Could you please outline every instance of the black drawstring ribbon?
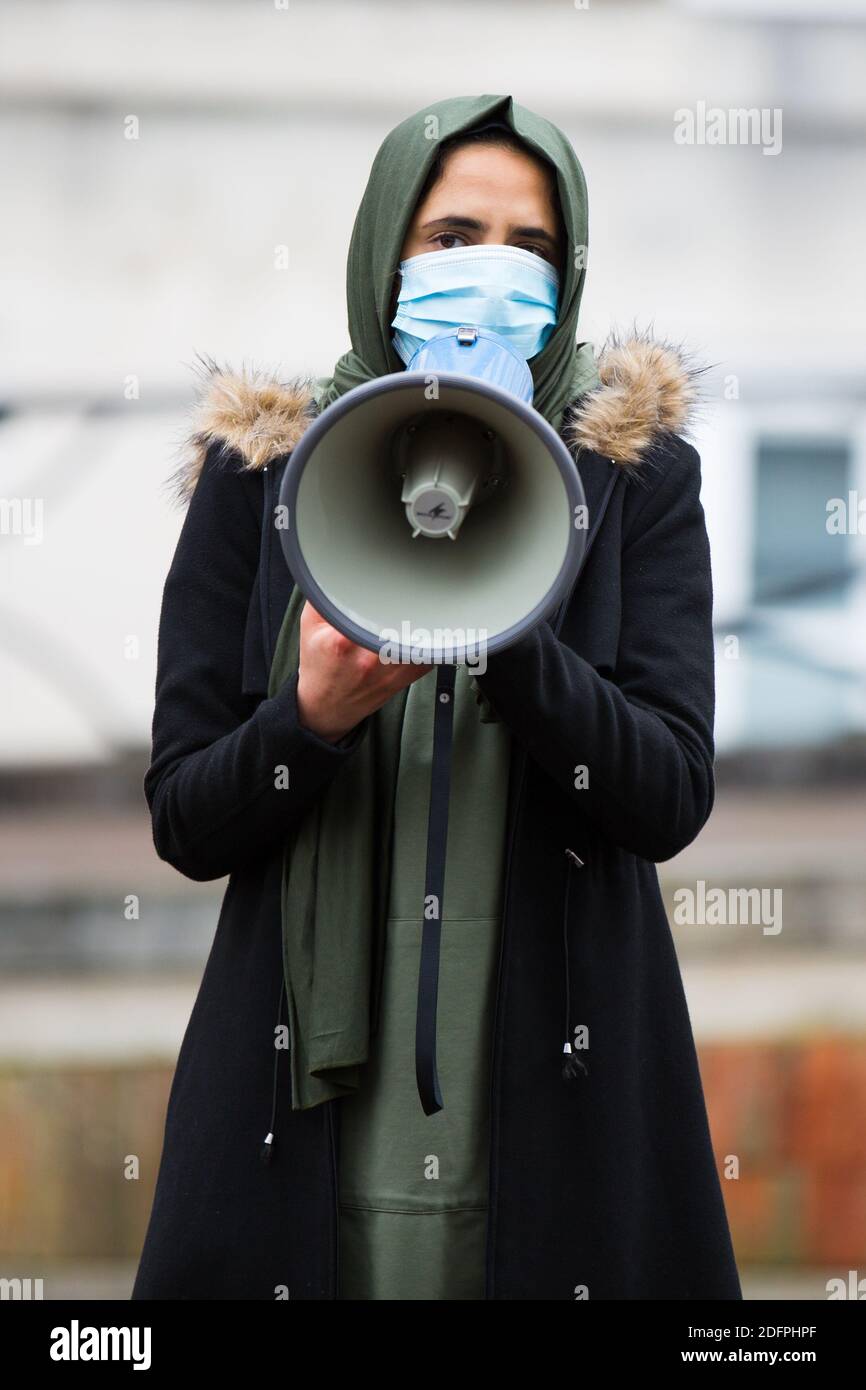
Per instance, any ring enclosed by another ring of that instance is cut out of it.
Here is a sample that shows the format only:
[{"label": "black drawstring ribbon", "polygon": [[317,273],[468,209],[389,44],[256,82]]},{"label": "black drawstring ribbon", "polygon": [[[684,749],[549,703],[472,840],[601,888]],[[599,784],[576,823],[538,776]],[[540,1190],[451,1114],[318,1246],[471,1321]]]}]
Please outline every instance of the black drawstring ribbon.
[{"label": "black drawstring ribbon", "polygon": [[278,1074],[279,1052],[277,1034],[281,1022],[282,1012],[282,1004],[286,989],[285,977],[283,974],[277,1019],[274,1031],[274,1061],[272,1107],[269,1131],[263,1143],[259,1156],[263,1163],[269,1164],[272,1158],[274,1147],[278,1089]]},{"label": "black drawstring ribbon", "polygon": [[416,1015],[415,1050],[416,1085],[424,1114],[430,1115],[443,1109],[437,1064],[437,1011],[441,934],[443,914],[449,803],[456,666],[442,663],[437,672],[424,897],[423,918]]},{"label": "black drawstring ribbon", "polygon": [[562,1080],[567,1081],[575,1080],[581,1071],[588,1076],[588,1068],[572,1047],[571,1038],[571,1017],[568,923],[569,893],[573,867],[584,867],[584,862],[571,849],[566,848],[565,852],[568,862],[564,902],[563,925],[563,935],[565,962],[565,992],[566,1000],[565,1023],[565,1042],[563,1048]]}]

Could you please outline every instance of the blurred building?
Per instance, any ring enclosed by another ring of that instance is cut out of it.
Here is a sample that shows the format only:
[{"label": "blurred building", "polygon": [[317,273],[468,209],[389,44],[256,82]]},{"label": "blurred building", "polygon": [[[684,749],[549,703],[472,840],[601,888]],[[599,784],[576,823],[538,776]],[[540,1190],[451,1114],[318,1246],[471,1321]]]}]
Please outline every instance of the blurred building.
[{"label": "blurred building", "polygon": [[[186,433],[196,353],[291,373],[325,374],[346,346],[345,257],[355,211],[380,139],[405,115],[449,94],[507,92],[565,128],[587,172],[591,242],[582,334],[600,346],[610,330],[649,325],[705,363],[699,446],[716,587],[719,795],[715,814],[696,843],[661,870],[674,922],[676,891],[698,885],[783,892],[785,926],[674,924],[721,1165],[740,1159],[724,1190],[747,1286],[824,1297],[824,1279],[866,1262],[866,867],[866,342],[862,333],[866,26],[860,5],[772,0],[559,4],[480,0],[429,7],[384,1],[249,6],[233,0],[122,5],[74,0],[36,6],[9,0],[0,14],[0,134],[6,214],[0,222],[0,671],[5,711],[0,734],[0,1273],[41,1274],[56,1293],[124,1288],[140,1244],[159,1155],[167,1087],[216,921],[223,884],[191,884],[155,859],[140,785],[148,759],[160,593],[182,518],[164,488]],[[777,112],[774,143],[679,143],[677,120],[702,108]],[[140,1157],[140,1178],[123,1176],[128,1155]]]}]

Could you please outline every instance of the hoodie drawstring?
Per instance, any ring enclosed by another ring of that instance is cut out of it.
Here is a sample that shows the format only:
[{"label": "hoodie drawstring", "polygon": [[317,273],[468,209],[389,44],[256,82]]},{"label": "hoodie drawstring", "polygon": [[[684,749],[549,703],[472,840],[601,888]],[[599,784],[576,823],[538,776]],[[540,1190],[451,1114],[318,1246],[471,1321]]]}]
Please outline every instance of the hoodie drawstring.
[{"label": "hoodie drawstring", "polygon": [[569,891],[571,886],[572,870],[576,867],[583,867],[584,863],[573,850],[566,848],[565,852],[568,862],[564,902],[563,923],[563,937],[565,964],[565,994],[566,1000],[565,1023],[565,1042],[562,1050],[564,1057],[562,1068],[562,1080],[567,1081],[575,1079],[581,1071],[588,1076],[588,1069],[572,1047],[571,1040],[571,1014],[568,927]]},{"label": "hoodie drawstring", "polygon": [[277,1033],[280,1026],[282,1015],[282,1005],[285,994],[285,977],[283,973],[277,1020],[274,1030],[274,1038],[273,1042],[274,1058],[272,1108],[269,1131],[264,1141],[259,1155],[262,1162],[267,1164],[271,1162],[274,1148],[274,1135],[276,1119],[278,1092],[278,1075],[279,1053]]}]

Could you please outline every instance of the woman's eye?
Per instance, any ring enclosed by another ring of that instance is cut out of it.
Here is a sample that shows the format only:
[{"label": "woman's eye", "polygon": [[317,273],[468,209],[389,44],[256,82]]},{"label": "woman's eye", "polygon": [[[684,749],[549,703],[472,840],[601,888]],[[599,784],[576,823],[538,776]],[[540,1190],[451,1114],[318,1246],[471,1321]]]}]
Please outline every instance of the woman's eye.
[{"label": "woman's eye", "polygon": [[[436,235],[432,240],[437,243],[440,249],[453,249],[458,246],[469,245],[468,239],[461,234],[451,231],[446,231]],[[528,250],[546,261],[551,262],[551,257],[546,247],[536,244],[519,243],[519,249]]]},{"label": "woman's eye", "polygon": [[465,238],[461,238],[459,234],[452,232],[444,232],[437,235],[433,240],[441,244],[441,249],[453,249],[453,243],[460,245],[464,245],[468,244]]},{"label": "woman's eye", "polygon": [[518,249],[524,249],[544,259],[548,261],[549,257],[547,250],[539,245],[519,244]]}]

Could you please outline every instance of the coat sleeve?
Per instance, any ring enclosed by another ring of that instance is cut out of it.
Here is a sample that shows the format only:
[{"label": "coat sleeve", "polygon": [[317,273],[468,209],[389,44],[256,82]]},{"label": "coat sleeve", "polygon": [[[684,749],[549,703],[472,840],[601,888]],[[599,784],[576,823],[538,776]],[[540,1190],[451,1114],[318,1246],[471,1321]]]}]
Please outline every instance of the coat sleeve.
[{"label": "coat sleeve", "polygon": [[[578,809],[602,835],[626,850],[656,863],[669,859],[694,839],[711,812],[714,796],[713,760],[714,660],[710,556],[700,492],[700,459],[692,447],[680,441],[672,463],[626,528],[621,556],[622,608],[617,664],[610,680],[600,675],[588,662],[556,637],[546,621],[515,646],[492,656],[478,683],[532,758],[564,789]],[[586,766],[588,786],[575,786],[575,770]]]},{"label": "coat sleeve", "polygon": [[[192,880],[218,879],[274,850],[354,751],[366,731],[366,719],[337,745],[327,742],[298,722],[296,671],[273,697],[259,700],[243,693],[243,654],[247,615],[258,570],[262,501],[259,480],[220,459],[211,448],[193,494],[164,587],[159,632],[151,763],[143,781],[158,855]],[[288,769],[287,786],[279,786],[277,768]]]}]

